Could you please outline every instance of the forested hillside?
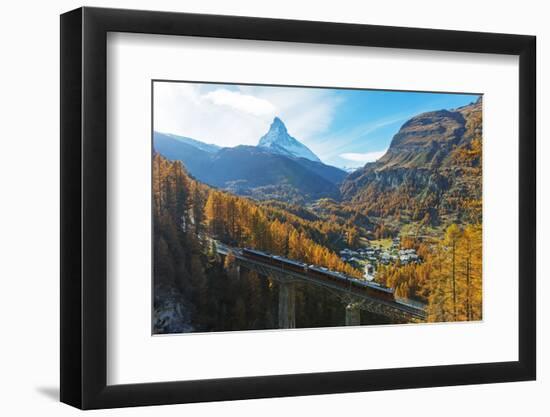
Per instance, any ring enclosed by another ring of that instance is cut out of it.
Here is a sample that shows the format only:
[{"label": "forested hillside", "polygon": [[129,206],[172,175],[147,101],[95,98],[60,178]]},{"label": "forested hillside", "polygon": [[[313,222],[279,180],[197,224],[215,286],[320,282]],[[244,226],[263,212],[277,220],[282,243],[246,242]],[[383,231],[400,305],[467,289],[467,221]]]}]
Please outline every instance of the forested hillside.
[{"label": "forested hillside", "polygon": [[405,239],[404,247],[415,247],[422,258],[424,263],[403,265],[399,263],[380,267],[376,277],[377,281],[394,289],[397,297],[416,299],[428,302],[428,320],[433,322],[450,321],[469,321],[482,319],[482,230],[480,224],[471,224],[461,227],[453,223],[447,228],[443,237],[426,240],[422,242],[412,239]]},{"label": "forested hillside", "polygon": [[260,206],[253,202],[227,193],[216,191],[211,191],[205,207],[205,214],[210,234],[219,239],[238,247],[250,247],[266,251],[293,259],[326,267],[330,269],[361,277],[362,273],[341,260],[339,256],[322,244],[317,243],[315,239],[326,244],[329,231],[323,231],[323,224],[316,224],[302,219],[289,213],[285,213],[280,209],[272,209],[264,206]]},{"label": "forested hillside", "polygon": [[[154,243],[155,329],[159,333],[188,331],[191,322],[200,324],[201,330],[226,330],[248,328],[276,328],[276,312],[263,309],[263,305],[274,305],[270,298],[277,299],[276,284],[265,279],[260,279],[251,272],[245,273],[247,282],[230,279],[231,267],[217,255],[213,239],[240,246],[250,246],[361,277],[362,273],[344,262],[324,244],[332,234],[343,234],[346,229],[316,221],[307,220],[279,207],[270,207],[265,203],[261,205],[250,200],[213,189],[200,183],[191,177],[180,162],[171,162],[156,153],[153,160]],[[304,314],[296,320],[321,323],[325,319],[337,323],[343,319],[340,301],[316,288],[300,287],[297,300]]]}]

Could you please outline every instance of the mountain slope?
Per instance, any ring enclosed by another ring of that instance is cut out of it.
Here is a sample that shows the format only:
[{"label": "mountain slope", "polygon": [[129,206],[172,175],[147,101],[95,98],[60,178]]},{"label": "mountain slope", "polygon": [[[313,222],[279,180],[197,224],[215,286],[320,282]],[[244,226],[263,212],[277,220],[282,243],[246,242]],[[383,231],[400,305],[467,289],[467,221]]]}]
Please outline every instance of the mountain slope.
[{"label": "mountain slope", "polygon": [[343,170],[333,166],[327,165],[321,162],[317,162],[313,161],[303,158],[296,158],[295,161],[304,167],[328,181],[332,183],[337,185],[341,184],[348,174],[347,172]]},{"label": "mountain slope", "polygon": [[181,161],[195,178],[205,183],[240,195],[244,195],[259,200],[273,199],[287,202],[302,203],[326,197],[331,198],[339,198],[339,186],[347,174],[340,169],[304,158],[299,158],[278,153],[264,147],[246,146],[239,146],[232,148],[220,148],[192,139],[154,132],[154,149],[168,159]]},{"label": "mountain slope", "polygon": [[219,151],[212,159],[209,169],[197,177],[207,183],[241,195],[246,195],[258,199],[276,199],[287,201],[309,200],[324,197],[336,198],[339,194],[337,185],[305,167],[295,159],[272,153],[259,147],[243,146],[239,146],[232,148],[225,148]]},{"label": "mountain slope", "polygon": [[211,153],[215,153],[222,148],[221,147],[213,144],[209,144],[190,138],[167,133],[163,133],[154,131],[154,139],[155,143],[159,145],[175,143],[183,143],[194,147],[205,152]]},{"label": "mountain slope", "polygon": [[443,110],[421,114],[415,117],[405,123],[393,138],[390,147],[384,156],[377,161],[378,169],[385,169],[393,167],[410,168],[437,168],[450,153],[453,147],[457,145],[463,138],[465,130],[465,119],[461,113],[454,111]]},{"label": "mountain slope", "polygon": [[213,153],[204,149],[214,149],[208,147],[209,145],[203,143],[192,139],[180,140],[183,138],[156,132],[154,132],[153,139],[153,144],[154,150],[170,160],[178,160],[183,162],[190,172],[201,172],[208,169]]},{"label": "mountain slope", "polygon": [[293,137],[289,135],[286,127],[279,117],[275,117],[268,132],[263,136],[260,139],[258,146],[264,148],[270,152],[296,158],[304,158],[316,162],[321,162],[319,158],[307,147]]},{"label": "mountain slope", "polygon": [[359,206],[371,216],[400,216],[404,214],[412,220],[422,220],[436,224],[441,221],[441,216],[459,220],[465,216],[482,216],[478,206],[473,212],[468,207],[481,199],[481,163],[482,101],[481,97],[477,102],[454,110],[444,110],[420,114],[407,121],[393,138],[390,147],[385,155],[377,161],[366,165],[348,176],[340,188],[343,198],[351,203]]}]

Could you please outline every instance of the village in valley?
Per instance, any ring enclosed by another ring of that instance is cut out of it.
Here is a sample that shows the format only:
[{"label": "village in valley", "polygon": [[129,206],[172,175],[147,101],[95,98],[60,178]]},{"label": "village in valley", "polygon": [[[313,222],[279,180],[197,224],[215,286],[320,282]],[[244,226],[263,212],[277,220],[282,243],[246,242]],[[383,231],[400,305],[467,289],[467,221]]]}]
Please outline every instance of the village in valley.
[{"label": "village in valley", "polygon": [[414,248],[405,249],[401,247],[401,239],[397,237],[393,239],[386,239],[367,241],[364,247],[356,249],[344,248],[339,253],[342,260],[356,268],[364,270],[364,279],[371,281],[375,280],[376,271],[379,265],[387,265],[397,263],[401,265],[405,265],[413,263],[417,264],[422,263],[422,259],[416,252]]}]

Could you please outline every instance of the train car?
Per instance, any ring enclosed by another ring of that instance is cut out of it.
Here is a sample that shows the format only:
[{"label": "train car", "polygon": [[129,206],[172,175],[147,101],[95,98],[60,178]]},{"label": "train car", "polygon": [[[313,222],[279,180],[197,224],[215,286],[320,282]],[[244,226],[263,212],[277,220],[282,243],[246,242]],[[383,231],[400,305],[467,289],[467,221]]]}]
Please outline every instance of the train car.
[{"label": "train car", "polygon": [[281,267],[284,269],[288,269],[302,274],[307,273],[308,269],[308,265],[304,263],[297,261],[284,258],[280,258]]},{"label": "train car", "polygon": [[356,280],[356,284],[366,289],[369,294],[375,295],[380,298],[390,301],[394,301],[395,299],[394,294],[394,290],[376,283],[360,280]]},{"label": "train car", "polygon": [[338,286],[350,291],[361,293],[367,292],[370,296],[390,301],[394,301],[394,295],[392,289],[377,284],[351,277],[339,272],[330,270],[324,267],[313,265],[308,265],[304,263],[254,249],[244,248],[241,253],[246,257],[285,269],[299,273],[314,276],[329,281]]},{"label": "train car", "polygon": [[245,249],[242,249],[242,253],[245,257],[260,261],[265,262],[272,264],[272,258],[270,254],[268,253],[257,250],[247,248],[243,248]]}]

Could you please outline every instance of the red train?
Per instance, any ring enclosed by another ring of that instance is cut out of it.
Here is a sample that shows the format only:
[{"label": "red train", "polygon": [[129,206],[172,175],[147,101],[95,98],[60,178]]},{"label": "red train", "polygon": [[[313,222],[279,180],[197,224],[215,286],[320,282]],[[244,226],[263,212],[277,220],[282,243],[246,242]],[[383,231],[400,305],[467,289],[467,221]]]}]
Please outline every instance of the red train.
[{"label": "red train", "polygon": [[308,264],[293,260],[288,259],[280,256],[257,250],[245,248],[242,251],[242,255],[250,259],[277,266],[283,269],[328,280],[337,285],[347,290],[364,294],[366,293],[372,297],[389,301],[395,301],[393,289],[385,287],[379,284],[351,277],[339,272],[333,271],[326,268]]}]

